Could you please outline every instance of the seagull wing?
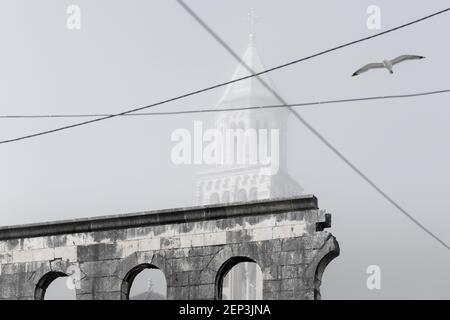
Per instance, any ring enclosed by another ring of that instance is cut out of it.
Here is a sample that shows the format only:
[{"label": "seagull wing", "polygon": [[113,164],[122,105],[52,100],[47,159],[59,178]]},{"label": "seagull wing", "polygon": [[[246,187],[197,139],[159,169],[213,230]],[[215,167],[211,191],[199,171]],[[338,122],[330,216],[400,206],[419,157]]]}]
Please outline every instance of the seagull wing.
[{"label": "seagull wing", "polygon": [[384,68],[384,64],[382,63],[370,63],[357,70],[352,76],[356,76],[371,69]]},{"label": "seagull wing", "polygon": [[391,60],[392,65],[394,65],[402,62],[408,60],[417,60],[425,58],[425,57],[417,55],[402,55],[396,58]]}]

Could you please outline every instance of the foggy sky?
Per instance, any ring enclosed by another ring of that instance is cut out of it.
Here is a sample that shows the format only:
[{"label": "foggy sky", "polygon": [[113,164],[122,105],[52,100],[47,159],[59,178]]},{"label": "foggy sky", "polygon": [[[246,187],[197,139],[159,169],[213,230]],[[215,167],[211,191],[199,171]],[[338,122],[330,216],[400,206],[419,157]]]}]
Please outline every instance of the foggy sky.
[{"label": "foggy sky", "polygon": [[[1,0],[0,5],[0,114],[115,113],[152,103],[228,80],[236,67],[236,61],[173,1],[111,1]],[[176,165],[171,162],[171,133],[178,128],[193,129],[194,120],[211,120],[210,116],[192,115],[118,118],[42,137],[0,146],[0,226],[188,206],[195,203],[195,180],[199,165]],[[342,254],[326,268],[322,284],[322,299],[411,299],[450,299],[450,252],[421,230],[375,192],[292,116],[289,122],[288,169],[307,193],[318,196],[320,207],[332,213],[332,232],[340,244]],[[399,100],[350,103],[298,108],[299,113],[388,194],[444,241],[450,242],[449,192],[450,188],[449,151],[450,122],[449,94]],[[278,90],[290,103],[380,95],[409,93],[450,88],[449,34],[450,18],[447,14],[382,37],[271,73],[270,77]],[[377,32],[366,28],[367,6],[374,4],[381,6],[382,31],[447,7],[449,1],[437,0],[431,2],[350,0],[345,2],[285,0],[281,1],[189,0],[188,4],[240,55],[245,50],[249,29],[247,14],[252,6],[258,17],[255,34],[258,53],[268,68]],[[0,120],[0,140],[74,123],[76,119]],[[379,69],[352,79],[351,74],[365,63],[396,57],[401,54],[423,54],[426,59],[396,66],[394,75]],[[224,91],[218,90],[158,107],[152,111],[212,108]],[[81,30],[70,31],[66,27],[66,7],[75,3],[81,7]],[[379,265],[382,273],[381,290],[368,290],[366,268],[370,265]]]}]

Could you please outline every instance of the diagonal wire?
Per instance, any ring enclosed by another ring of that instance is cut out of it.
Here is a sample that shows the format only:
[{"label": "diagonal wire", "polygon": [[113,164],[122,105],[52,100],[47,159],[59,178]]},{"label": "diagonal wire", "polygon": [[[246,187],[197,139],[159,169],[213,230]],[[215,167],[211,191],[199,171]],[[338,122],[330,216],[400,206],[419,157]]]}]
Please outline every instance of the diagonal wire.
[{"label": "diagonal wire", "polygon": [[[446,248],[450,250],[450,246],[433,233],[397,203],[393,198],[388,195],[364,173],[359,169],[349,160],[323,136],[312,126],[295,110],[289,107],[288,108],[295,117],[334,153],[383,197],[420,228]],[[288,103],[261,78],[258,73],[254,72],[251,67],[246,64],[220,36],[216,33],[185,3],[181,0],[176,0],[186,11],[194,19],[217,41],[241,64],[270,92],[284,105],[288,105]],[[395,30],[399,28],[395,28],[390,30]],[[422,17],[419,21],[423,21]],[[387,33],[388,31],[383,32]]]},{"label": "diagonal wire", "polygon": [[[450,7],[415,20],[410,22],[376,34],[340,45],[336,47],[319,52],[312,55],[270,68],[257,73],[251,74],[248,76],[221,83],[174,97],[151,104],[151,105],[135,108],[115,114],[110,115],[80,122],[52,129],[10,139],[4,140],[0,140],[0,144],[5,144],[19,141],[36,137],[54,133],[98,122],[125,115],[172,102],[179,100],[205,92],[247,79],[267,73],[293,65],[340,49],[362,42],[390,33],[412,25],[426,20],[445,13],[450,12]],[[219,37],[217,41],[221,41]],[[208,27],[205,24],[204,27]],[[223,45],[227,45],[224,42]]]},{"label": "diagonal wire", "polygon": [[[133,113],[121,115],[124,116],[129,116],[133,117],[138,116],[162,116],[187,114],[208,113],[229,112],[249,110],[278,109],[282,108],[295,107],[320,106],[320,105],[368,101],[398,99],[444,94],[445,93],[450,93],[450,89],[445,89],[443,90],[438,90],[406,94],[387,95],[356,98],[339,99],[319,101],[298,103],[290,104],[268,105],[245,107],[241,107],[218,109],[217,108],[211,109],[195,109],[179,111]],[[0,115],[0,119],[36,119],[59,118],[81,118],[102,117],[111,116],[112,114],[97,113],[95,114],[45,114],[23,115]]]}]

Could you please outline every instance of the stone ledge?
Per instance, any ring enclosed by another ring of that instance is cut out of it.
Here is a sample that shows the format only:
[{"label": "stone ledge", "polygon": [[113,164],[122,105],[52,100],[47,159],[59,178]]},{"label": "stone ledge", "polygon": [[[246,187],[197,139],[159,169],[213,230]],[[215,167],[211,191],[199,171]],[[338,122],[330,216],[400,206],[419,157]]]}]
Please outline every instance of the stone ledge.
[{"label": "stone ledge", "polygon": [[151,211],[147,212],[90,218],[70,220],[55,222],[3,227],[0,228],[0,240],[28,238],[43,236],[110,230],[157,225],[181,223],[197,221],[221,219],[226,218],[244,216],[279,213],[304,210],[318,209],[317,197],[311,195],[277,199],[261,200],[245,203],[237,203],[203,206],[166,210]]}]

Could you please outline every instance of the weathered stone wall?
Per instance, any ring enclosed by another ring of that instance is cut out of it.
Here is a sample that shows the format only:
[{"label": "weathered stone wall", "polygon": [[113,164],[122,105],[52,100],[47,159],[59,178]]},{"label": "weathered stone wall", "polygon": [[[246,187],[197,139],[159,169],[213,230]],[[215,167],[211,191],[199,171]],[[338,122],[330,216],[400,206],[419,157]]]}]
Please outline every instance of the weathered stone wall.
[{"label": "weathered stone wall", "polygon": [[[214,206],[162,211],[59,223],[0,228],[0,297],[0,299],[42,299],[50,282],[57,277],[80,271],[80,286],[76,291],[77,299],[127,299],[131,283],[138,272],[148,267],[159,268],[166,275],[168,299],[220,299],[221,279],[234,264],[244,261],[255,261],[263,272],[263,299],[309,299],[320,298],[319,290],[322,273],[328,263],[339,254],[339,247],[334,237],[322,228],[330,226],[328,214],[317,208],[317,200],[311,196],[283,200],[261,201],[223,206]],[[32,238],[22,237],[28,232],[34,234]],[[61,234],[67,230],[78,231]]]}]

